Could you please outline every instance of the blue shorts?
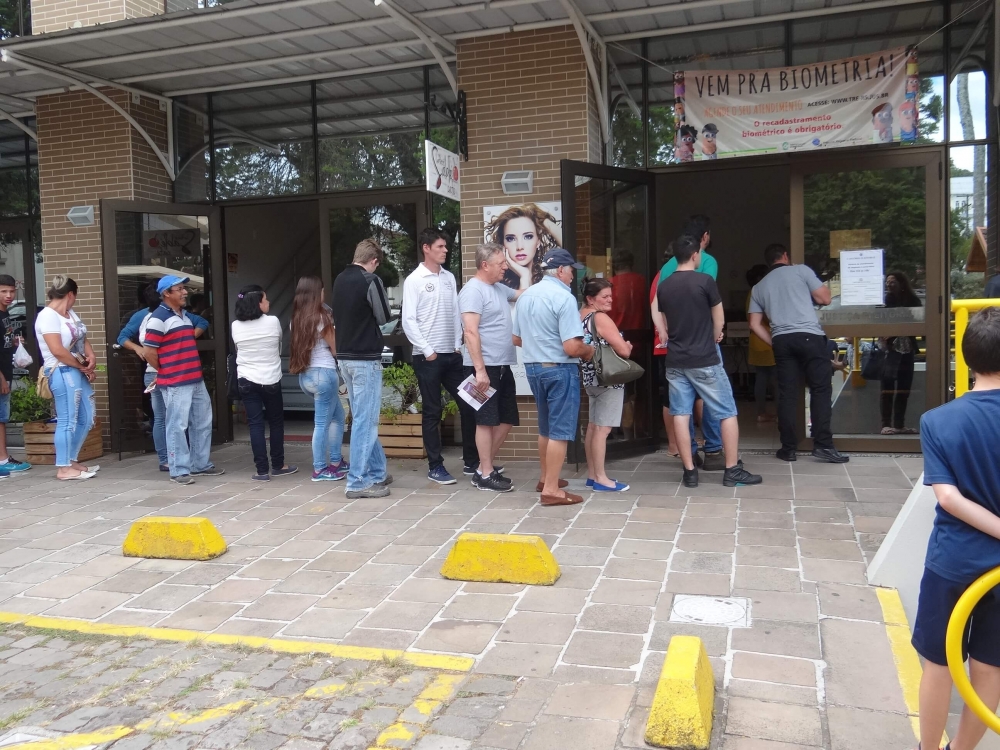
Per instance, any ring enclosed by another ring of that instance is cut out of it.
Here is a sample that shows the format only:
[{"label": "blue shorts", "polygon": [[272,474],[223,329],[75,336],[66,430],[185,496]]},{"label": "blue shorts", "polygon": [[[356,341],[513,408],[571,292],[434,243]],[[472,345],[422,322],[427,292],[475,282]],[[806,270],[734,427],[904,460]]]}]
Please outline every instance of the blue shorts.
[{"label": "blue shorts", "polygon": [[0,395],[0,424],[8,424],[10,417],[10,393]]},{"label": "blue shorts", "polygon": [[[970,584],[955,583],[925,568],[920,587],[918,606],[911,643],[916,651],[928,661],[943,666],[947,665],[945,646],[946,634],[949,620],[955,606]],[[1000,667],[1000,604],[1000,592],[995,588],[982,599],[973,611],[963,636],[963,659],[971,658],[991,666]]]},{"label": "blue shorts", "polygon": [[665,368],[665,375],[669,384],[670,414],[675,416],[692,415],[695,399],[701,397],[709,414],[718,421],[737,416],[737,410],[729,378],[722,364],[701,368]]},{"label": "blue shorts", "polygon": [[575,363],[561,363],[548,366],[537,363],[526,363],[525,368],[530,387],[536,401],[538,416],[538,430],[541,437],[562,441],[572,441],[576,440],[580,403],[580,381],[579,366]]}]

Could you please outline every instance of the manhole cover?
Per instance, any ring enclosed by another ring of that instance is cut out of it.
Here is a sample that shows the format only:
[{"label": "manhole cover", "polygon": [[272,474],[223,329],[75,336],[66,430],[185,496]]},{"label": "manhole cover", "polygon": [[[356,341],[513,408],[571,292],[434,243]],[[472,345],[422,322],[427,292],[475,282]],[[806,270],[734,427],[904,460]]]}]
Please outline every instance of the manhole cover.
[{"label": "manhole cover", "polygon": [[707,625],[745,628],[751,626],[750,600],[742,597],[716,597],[675,594],[669,621]]}]

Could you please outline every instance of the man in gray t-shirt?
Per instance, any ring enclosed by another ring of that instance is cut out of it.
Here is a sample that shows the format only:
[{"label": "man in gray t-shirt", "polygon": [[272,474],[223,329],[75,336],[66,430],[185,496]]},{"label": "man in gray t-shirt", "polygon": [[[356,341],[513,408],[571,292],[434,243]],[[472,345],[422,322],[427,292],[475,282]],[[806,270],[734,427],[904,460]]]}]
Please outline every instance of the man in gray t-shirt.
[{"label": "man in gray t-shirt", "polygon": [[506,492],[512,491],[512,481],[501,474],[502,469],[494,466],[494,460],[512,426],[519,425],[515,383],[511,367],[517,363],[516,350],[514,346],[511,304],[522,293],[503,284],[502,280],[507,267],[503,247],[494,243],[477,246],[476,256],[477,272],[463,287],[458,299],[464,332],[465,349],[463,359],[466,375],[475,377],[475,394],[484,395],[491,386],[497,392],[485,401],[476,413],[476,443],[480,463],[472,475],[472,486],[485,491]]},{"label": "man in gray t-shirt", "polygon": [[[753,288],[748,312],[750,329],[763,341],[772,346],[776,363],[779,395],[778,412],[779,431],[782,445],[776,457],[788,461],[795,461],[797,443],[796,426],[799,379],[803,376],[809,388],[813,445],[812,456],[829,463],[846,463],[850,458],[838,452],[834,446],[831,428],[832,404],[832,372],[828,342],[813,305],[830,305],[831,292],[807,265],[791,265],[786,247],[775,243],[765,249],[765,260],[770,269],[767,275]],[[763,322],[764,314],[769,319],[770,329]]]}]

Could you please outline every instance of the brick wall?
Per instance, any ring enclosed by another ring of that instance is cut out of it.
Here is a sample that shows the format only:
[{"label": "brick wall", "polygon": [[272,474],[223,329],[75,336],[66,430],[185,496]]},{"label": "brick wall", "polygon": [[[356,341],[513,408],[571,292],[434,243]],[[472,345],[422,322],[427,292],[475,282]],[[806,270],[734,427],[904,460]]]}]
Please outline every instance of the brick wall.
[{"label": "brick wall", "polygon": [[[474,251],[483,238],[483,208],[492,205],[560,200],[560,160],[600,161],[601,140],[593,94],[588,85],[585,58],[574,30],[568,27],[510,34],[460,41],[457,54],[458,83],[468,96],[469,161],[463,167],[461,209],[463,274],[466,279],[475,272]],[[507,458],[537,458],[537,414],[532,397],[518,397],[521,426],[513,429],[500,455]],[[530,196],[505,197],[499,184],[503,171],[528,170],[534,171],[534,193]],[[586,419],[586,404],[581,418]]]},{"label": "brick wall", "polygon": [[[162,165],[146,143],[117,112],[88,92],[72,92],[39,98],[36,105],[38,141],[39,181],[43,252],[46,284],[57,274],[68,274],[77,281],[81,290],[75,309],[89,328],[89,337],[101,365],[106,365],[107,357],[100,205],[100,199],[143,199],[165,201],[171,200],[171,183]],[[166,149],[166,119],[156,102],[146,99],[135,105],[125,92],[105,91],[111,98],[147,127],[159,147]],[[65,217],[68,210],[75,205],[94,205],[96,223],[89,227],[74,227]],[[107,382],[105,373],[99,373],[96,385],[98,412],[104,422],[106,439],[109,433]]]},{"label": "brick wall", "polygon": [[162,14],[164,10],[164,0],[35,0],[31,5],[31,19],[32,33],[37,34],[62,30],[74,27],[78,22],[81,27],[112,22],[130,18]]}]

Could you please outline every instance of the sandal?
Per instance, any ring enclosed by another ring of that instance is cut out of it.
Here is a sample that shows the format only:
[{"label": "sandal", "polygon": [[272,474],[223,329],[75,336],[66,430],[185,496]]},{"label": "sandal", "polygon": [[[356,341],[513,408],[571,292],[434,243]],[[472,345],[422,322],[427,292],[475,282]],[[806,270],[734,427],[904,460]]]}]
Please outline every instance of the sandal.
[{"label": "sandal", "polygon": [[885,435],[891,435],[898,434],[899,431],[891,427],[887,426],[882,428],[880,434]]}]

